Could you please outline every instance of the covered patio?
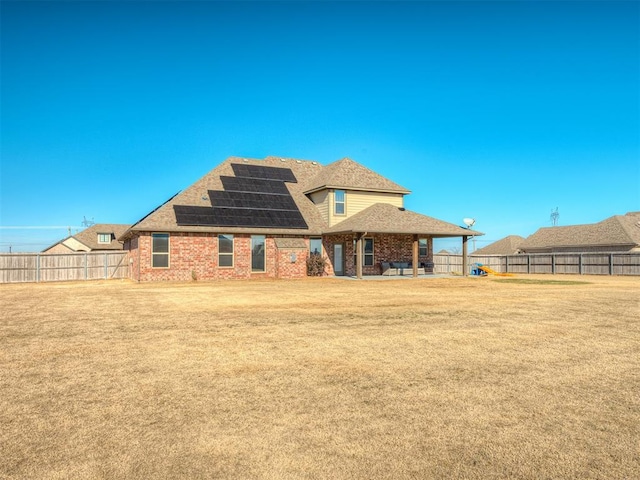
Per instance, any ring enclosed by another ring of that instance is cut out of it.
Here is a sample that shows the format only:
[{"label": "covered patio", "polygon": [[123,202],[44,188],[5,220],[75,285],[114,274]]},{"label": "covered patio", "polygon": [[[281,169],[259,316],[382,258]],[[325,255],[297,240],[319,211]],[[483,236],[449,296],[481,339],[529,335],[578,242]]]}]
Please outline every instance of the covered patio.
[{"label": "covered patio", "polygon": [[[467,262],[467,242],[469,237],[483,235],[483,233],[459,226],[388,204],[377,203],[332,227],[324,232],[323,243],[336,276],[350,276],[361,279],[367,276],[382,276],[382,263],[404,262],[411,265],[412,273],[411,278],[418,278],[420,269],[425,269],[425,273],[433,273],[433,238],[453,238],[457,237],[461,238],[463,261],[463,276],[468,275]],[[431,272],[427,271],[431,264]]]}]

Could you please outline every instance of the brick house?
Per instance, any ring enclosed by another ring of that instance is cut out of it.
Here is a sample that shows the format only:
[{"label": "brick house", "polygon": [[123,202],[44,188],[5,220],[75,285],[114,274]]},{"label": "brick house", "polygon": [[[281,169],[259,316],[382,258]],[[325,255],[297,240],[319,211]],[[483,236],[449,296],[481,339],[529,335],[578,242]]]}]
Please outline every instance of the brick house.
[{"label": "brick house", "polygon": [[408,190],[348,158],[323,166],[317,162],[269,156],[263,160],[230,157],[188,188],[173,197],[133,225],[120,238],[129,254],[131,279],[139,281],[209,279],[271,278],[301,278],[307,275],[306,259],[314,253],[327,258],[326,274],[356,276],[381,274],[383,262],[410,262],[414,277],[420,271],[432,271],[433,237],[461,237],[464,256],[468,236],[483,234],[404,209],[404,197]]},{"label": "brick house", "polygon": [[44,249],[41,253],[56,254],[61,254],[77,252],[91,252],[123,250],[123,243],[117,240],[121,235],[127,231],[130,225],[116,224],[95,224],[75,234],[67,237]]}]

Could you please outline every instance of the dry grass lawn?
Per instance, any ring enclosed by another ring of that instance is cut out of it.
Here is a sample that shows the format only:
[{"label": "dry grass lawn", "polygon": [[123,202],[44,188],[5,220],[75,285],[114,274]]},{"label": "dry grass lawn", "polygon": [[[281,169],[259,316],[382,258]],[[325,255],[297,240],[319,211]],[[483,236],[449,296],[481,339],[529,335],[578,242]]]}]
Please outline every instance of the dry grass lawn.
[{"label": "dry grass lawn", "polygon": [[125,478],[360,479],[449,478],[490,479],[628,479],[640,477],[640,278],[554,276],[520,276],[528,282],[494,278],[367,281],[312,279],[301,281],[245,281],[205,283],[136,284],[125,281],[14,285],[0,285],[0,478],[57,479]]}]

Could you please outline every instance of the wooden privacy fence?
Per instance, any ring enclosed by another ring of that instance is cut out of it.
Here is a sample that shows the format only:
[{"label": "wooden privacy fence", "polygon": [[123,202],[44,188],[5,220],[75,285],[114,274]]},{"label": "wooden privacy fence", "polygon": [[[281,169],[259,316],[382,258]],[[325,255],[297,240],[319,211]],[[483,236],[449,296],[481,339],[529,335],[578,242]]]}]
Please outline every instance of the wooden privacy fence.
[{"label": "wooden privacy fence", "polygon": [[[546,273],[553,274],[623,275],[640,275],[640,253],[557,253],[553,254],[525,254],[502,256],[471,256],[467,257],[469,270],[474,263],[480,263],[498,272],[505,273],[540,274]],[[462,272],[462,255],[434,255],[434,273],[443,273]]]},{"label": "wooden privacy fence", "polygon": [[0,283],[34,282],[111,279],[128,278],[129,265],[127,252],[119,251],[117,252],[95,252],[60,254],[26,253],[0,254]]}]

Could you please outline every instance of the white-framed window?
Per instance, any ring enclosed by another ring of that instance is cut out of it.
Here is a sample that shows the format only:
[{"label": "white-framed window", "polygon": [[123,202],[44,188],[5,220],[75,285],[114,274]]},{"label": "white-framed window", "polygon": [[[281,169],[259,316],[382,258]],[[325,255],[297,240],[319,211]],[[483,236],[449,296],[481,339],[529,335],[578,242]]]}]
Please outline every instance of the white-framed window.
[{"label": "white-framed window", "polygon": [[418,240],[419,244],[419,256],[428,256],[428,244],[427,239],[420,239]]},{"label": "white-framed window", "polygon": [[322,238],[318,237],[319,238],[311,237],[310,240],[309,244],[310,248],[310,254],[313,255],[322,255]]},{"label": "white-framed window", "polygon": [[107,244],[111,243],[112,238],[112,234],[110,233],[99,233],[97,234],[98,238],[98,243],[101,244]]},{"label": "white-framed window", "polygon": [[334,215],[345,215],[346,211],[346,192],[343,190],[334,190]]},{"label": "white-framed window", "polygon": [[266,264],[265,260],[266,258],[265,250],[266,242],[266,237],[263,235],[251,235],[251,256],[252,272],[264,272]]},{"label": "white-framed window", "polygon": [[152,233],[152,267],[157,268],[169,268],[169,233]]},{"label": "white-framed window", "polygon": [[[363,255],[363,266],[374,266],[374,238],[364,238],[362,243]],[[353,241],[354,249],[354,265],[358,266],[357,265],[357,244],[356,240]]]},{"label": "white-framed window", "polygon": [[218,234],[218,267],[234,267],[234,236],[227,234]]}]

